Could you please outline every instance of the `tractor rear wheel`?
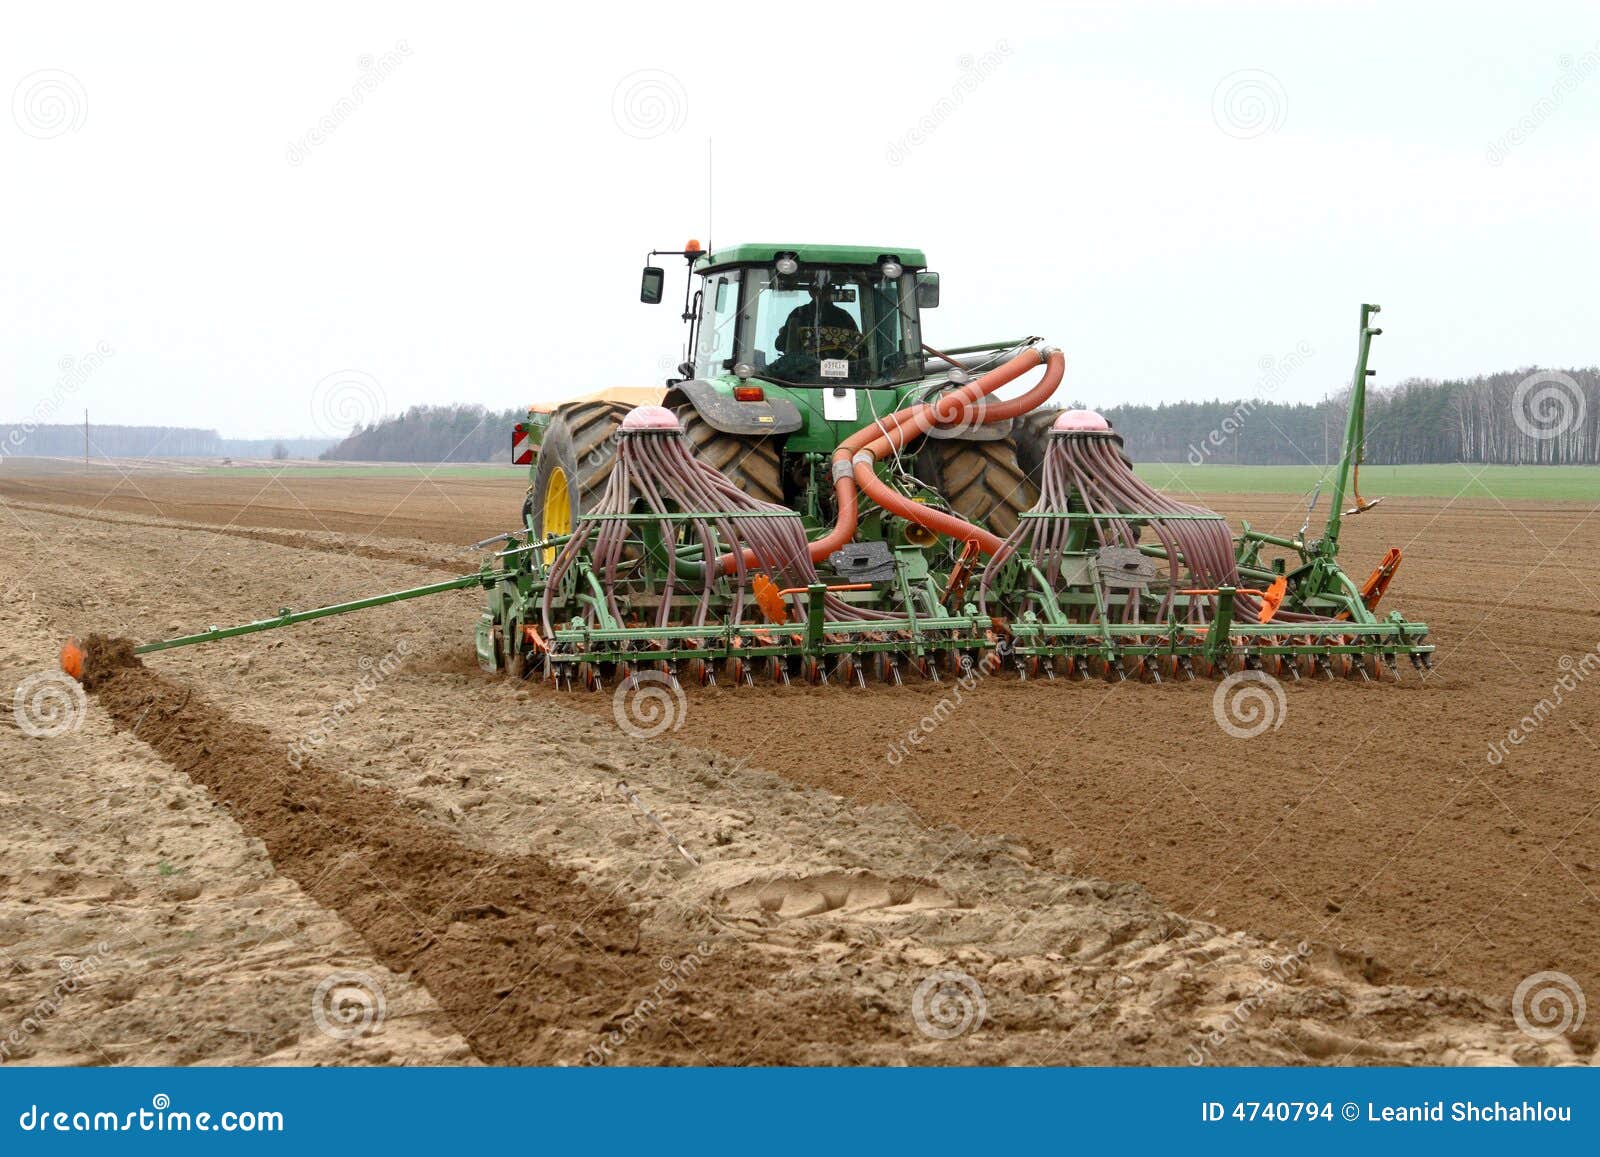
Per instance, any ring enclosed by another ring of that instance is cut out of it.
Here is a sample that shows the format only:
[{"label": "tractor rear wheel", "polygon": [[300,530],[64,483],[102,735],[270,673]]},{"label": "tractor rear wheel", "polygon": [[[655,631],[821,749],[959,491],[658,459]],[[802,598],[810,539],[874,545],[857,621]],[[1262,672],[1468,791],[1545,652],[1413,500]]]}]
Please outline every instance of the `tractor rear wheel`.
[{"label": "tractor rear wheel", "polygon": [[715,429],[697,412],[691,403],[677,407],[676,414],[685,432],[692,452],[697,459],[713,467],[745,493],[761,501],[785,506],[779,446],[771,436],[728,434]]},{"label": "tractor rear wheel", "polygon": [[928,438],[919,454],[918,475],[944,498],[954,513],[1004,539],[1019,526],[1019,515],[1034,506],[1039,492],[1018,461],[1017,447],[1012,436],[983,442]]},{"label": "tractor rear wheel", "polygon": [[[1015,419],[1012,432],[1018,462],[1037,491],[1042,489],[1044,461],[1049,444],[1053,425],[1063,412],[1058,406],[1047,409],[1034,410]],[[1129,469],[1133,469],[1133,464],[1121,444],[1117,443],[1117,452]]]},{"label": "tractor rear wheel", "polygon": [[1036,489],[1042,489],[1043,465],[1051,428],[1062,411],[1057,408],[1030,411],[1014,420],[1012,431],[1018,463]]},{"label": "tractor rear wheel", "polygon": [[[524,506],[525,520],[536,537],[570,533],[575,527],[577,517],[597,504],[609,481],[617,452],[615,434],[630,407],[614,402],[578,402],[556,409],[539,449],[533,484]],[[553,547],[546,552],[548,562],[556,553]]]}]

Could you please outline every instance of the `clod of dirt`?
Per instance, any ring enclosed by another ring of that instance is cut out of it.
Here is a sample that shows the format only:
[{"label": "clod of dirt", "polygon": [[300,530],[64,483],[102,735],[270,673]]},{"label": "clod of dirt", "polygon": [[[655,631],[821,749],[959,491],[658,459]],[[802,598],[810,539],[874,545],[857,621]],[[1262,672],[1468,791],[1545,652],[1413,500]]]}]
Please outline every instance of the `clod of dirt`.
[{"label": "clod of dirt", "polygon": [[92,690],[102,685],[120,671],[144,666],[134,651],[134,641],[125,638],[90,634],[84,644],[85,657],[81,677],[81,681],[85,687]]}]

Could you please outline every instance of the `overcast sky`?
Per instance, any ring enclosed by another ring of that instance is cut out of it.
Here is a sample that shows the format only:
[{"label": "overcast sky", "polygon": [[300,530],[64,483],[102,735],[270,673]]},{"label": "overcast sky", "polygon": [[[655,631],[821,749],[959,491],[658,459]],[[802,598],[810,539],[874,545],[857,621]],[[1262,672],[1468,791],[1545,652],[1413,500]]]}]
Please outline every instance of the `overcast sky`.
[{"label": "overcast sky", "polygon": [[[0,126],[0,422],[48,410],[58,420],[198,425],[232,436],[344,433],[351,421],[425,402],[474,401],[499,409],[611,385],[658,383],[679,355],[677,309],[637,303],[638,270],[646,250],[699,240],[828,241],[922,247],[943,277],[943,302],[925,329],[935,346],[1042,333],[1069,351],[1068,393],[1091,403],[1260,396],[1267,365],[1297,355],[1274,396],[1313,401],[1348,378],[1359,302],[1384,304],[1375,382],[1600,361],[1600,4],[1099,5],[1094,7],[853,3],[529,5],[346,3],[235,5],[11,4],[0,19],[0,86],[12,99]],[[708,225],[707,138],[715,142],[714,222]],[[93,366],[62,389],[63,366]]]}]

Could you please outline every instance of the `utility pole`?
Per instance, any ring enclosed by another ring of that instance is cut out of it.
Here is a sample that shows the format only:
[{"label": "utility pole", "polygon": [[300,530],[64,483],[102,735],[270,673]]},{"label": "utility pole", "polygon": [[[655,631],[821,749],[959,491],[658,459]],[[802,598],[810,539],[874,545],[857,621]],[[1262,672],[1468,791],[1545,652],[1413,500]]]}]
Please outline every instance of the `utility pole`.
[{"label": "utility pole", "polygon": [[84,463],[86,474],[89,469],[90,447],[89,422],[89,412],[86,407],[84,422]]}]

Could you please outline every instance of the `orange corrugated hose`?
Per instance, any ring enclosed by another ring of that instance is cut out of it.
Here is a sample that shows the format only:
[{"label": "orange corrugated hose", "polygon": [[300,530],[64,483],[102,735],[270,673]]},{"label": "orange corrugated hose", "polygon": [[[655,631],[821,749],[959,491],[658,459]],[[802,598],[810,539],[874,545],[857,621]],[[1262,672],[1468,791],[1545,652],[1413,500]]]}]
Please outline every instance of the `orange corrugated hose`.
[{"label": "orange corrugated hose", "polygon": [[[874,465],[883,455],[896,451],[912,438],[927,432],[937,423],[933,412],[938,409],[949,412],[944,403],[960,400],[959,421],[974,424],[991,423],[1031,411],[1051,397],[1064,375],[1064,355],[1058,350],[1050,350],[1046,359],[1046,372],[1032,388],[1015,399],[976,407],[972,403],[1038,363],[1041,354],[1031,349],[993,372],[1013,371],[999,382],[987,382],[988,374],[968,386],[934,402],[900,412],[907,417],[853,453],[850,460],[855,483],[883,508],[933,531],[966,541],[975,541],[984,554],[993,555],[1003,543],[999,537],[956,516],[916,502],[883,483],[874,473]],[[859,434],[845,443],[841,450],[859,438]]]},{"label": "orange corrugated hose", "polygon": [[[910,406],[856,432],[839,445],[831,458],[838,515],[834,526],[808,548],[813,562],[820,562],[853,540],[859,521],[858,488],[867,492],[881,507],[936,532],[979,544],[980,551],[992,555],[1000,546],[1000,538],[962,519],[908,499],[877,479],[872,464],[937,426],[993,423],[1031,411],[1049,399],[1064,377],[1065,359],[1060,350],[1030,347],[972,382],[933,401]],[[974,406],[977,402],[1043,362],[1047,371],[1030,390],[1010,401]],[[732,552],[718,560],[726,574],[737,569]],[[747,565],[757,565],[750,551],[746,552]]]}]

